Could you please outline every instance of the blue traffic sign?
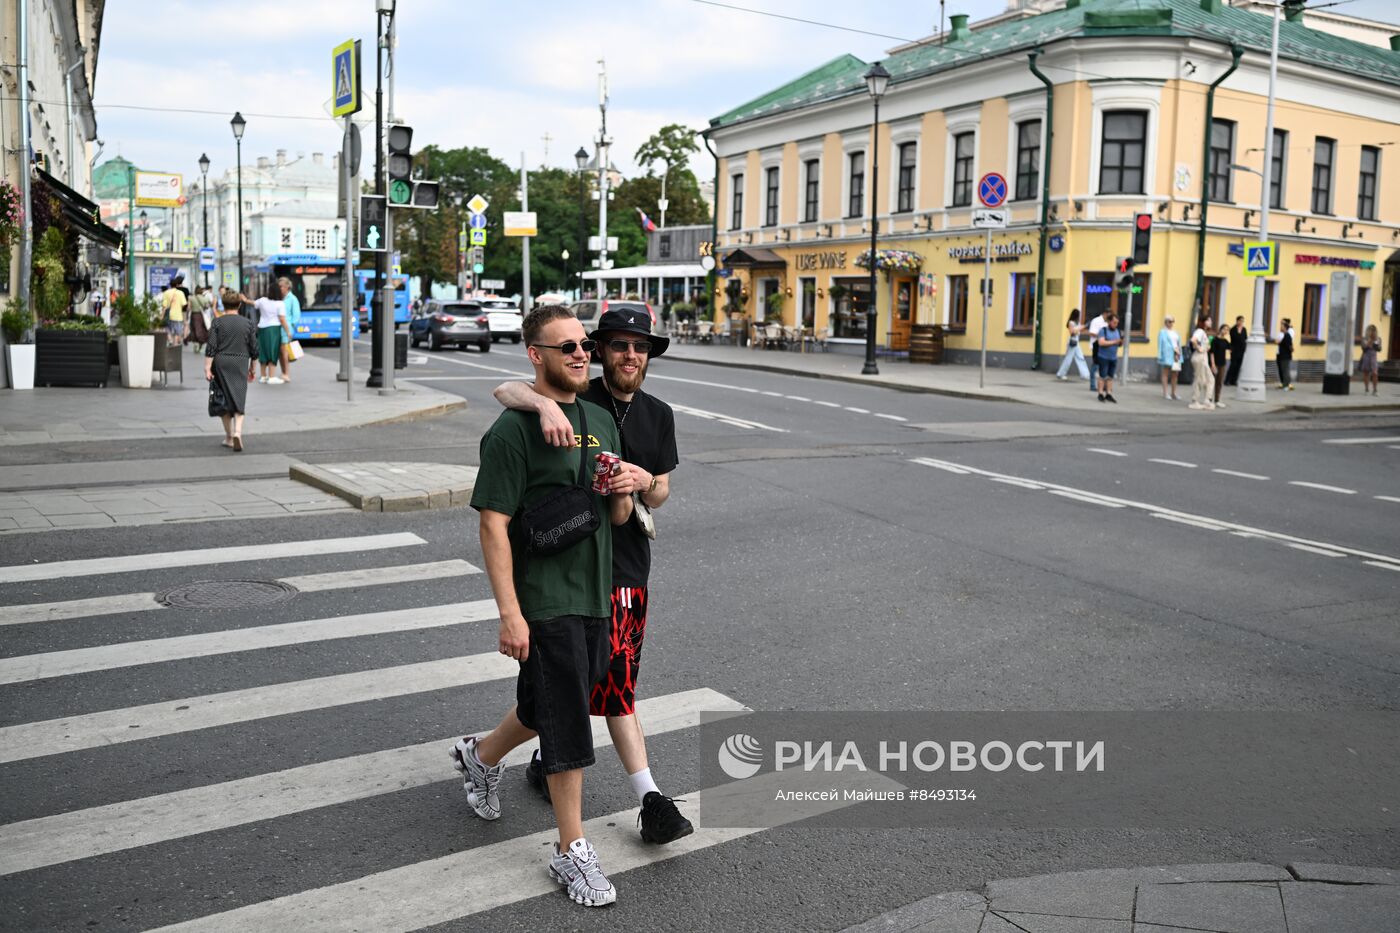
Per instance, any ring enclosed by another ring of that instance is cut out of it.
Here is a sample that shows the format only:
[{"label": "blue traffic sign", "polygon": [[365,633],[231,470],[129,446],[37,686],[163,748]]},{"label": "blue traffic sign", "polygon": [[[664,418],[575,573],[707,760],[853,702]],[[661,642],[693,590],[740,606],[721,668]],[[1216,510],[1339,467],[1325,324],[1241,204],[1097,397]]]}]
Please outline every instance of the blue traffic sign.
[{"label": "blue traffic sign", "polygon": [[201,271],[214,271],[216,268],[216,256],[214,248],[204,247],[199,250],[199,267]]},{"label": "blue traffic sign", "polygon": [[979,182],[978,193],[979,199],[984,206],[991,208],[999,207],[1006,202],[1007,194],[1007,183],[1005,178],[1000,174],[993,172],[984,175]]},{"label": "blue traffic sign", "polygon": [[483,229],[487,227],[487,219],[485,213],[473,213],[469,215],[469,226],[474,229]]}]

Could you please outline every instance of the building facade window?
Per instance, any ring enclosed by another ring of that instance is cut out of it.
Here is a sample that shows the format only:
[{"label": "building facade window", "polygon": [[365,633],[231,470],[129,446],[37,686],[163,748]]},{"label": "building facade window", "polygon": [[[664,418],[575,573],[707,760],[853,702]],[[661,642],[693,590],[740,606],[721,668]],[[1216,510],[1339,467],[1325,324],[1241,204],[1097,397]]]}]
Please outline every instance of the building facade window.
[{"label": "building facade window", "polygon": [[308,228],[305,232],[306,250],[313,252],[324,252],[327,248],[327,232],[325,228]]},{"label": "building facade window", "polygon": [[954,139],[954,167],[951,207],[971,206],[973,181],[972,177],[975,151],[975,132],[958,133]]},{"label": "building facade window", "polygon": [[1284,203],[1284,185],[1288,136],[1287,131],[1275,129],[1273,135],[1273,150],[1271,159],[1270,196],[1270,209],[1283,209]]},{"label": "building facade window", "polygon": [[815,278],[801,278],[800,283],[801,298],[800,303],[800,310],[801,314],[800,325],[805,328],[813,328],[815,324],[816,300],[817,287]]},{"label": "building facade window", "polygon": [[1266,342],[1273,342],[1276,334],[1276,325],[1277,280],[1266,279],[1264,285],[1263,310],[1263,322]]},{"label": "building facade window", "polygon": [[810,159],[805,164],[804,222],[817,222],[819,215],[820,159]]},{"label": "building facade window", "polygon": [[[1081,298],[1082,318],[1086,324],[1099,316],[1111,310],[1126,318],[1127,306],[1114,284],[1114,272],[1084,272],[1083,277],[1083,290]],[[1150,292],[1150,273],[1135,273],[1133,289],[1131,335],[1140,337],[1146,334]],[[1123,319],[1122,323],[1125,327],[1128,322]]]},{"label": "building facade window", "polygon": [[1233,160],[1235,124],[1232,120],[1212,119],[1211,127],[1209,174],[1210,196],[1212,200],[1223,202],[1232,201],[1232,172],[1230,166]]},{"label": "building facade window", "polygon": [[670,258],[671,254],[671,234],[667,233],[663,233],[658,236],[658,258]]},{"label": "building facade window", "polygon": [[293,249],[293,232],[291,227],[282,227],[280,230],[280,236],[279,238],[280,248],[284,250],[289,250]]},{"label": "building facade window", "polygon": [[850,278],[833,278],[831,287],[838,292],[832,296],[833,301],[831,330],[834,338],[864,339],[865,335],[870,293],[868,277],[852,277]]},{"label": "building facade window", "polygon": [[1362,145],[1361,152],[1357,215],[1361,220],[1376,220],[1376,194],[1380,156],[1380,148]]},{"label": "building facade window", "polygon": [[1041,143],[1041,120],[1026,120],[1017,125],[1017,142],[1015,200],[1029,200],[1036,197],[1039,186],[1040,153]]},{"label": "building facade window", "polygon": [[1320,338],[1323,318],[1325,286],[1321,284],[1306,284],[1304,288],[1302,312],[1300,320],[1299,337],[1301,341],[1316,340]]},{"label": "building facade window", "polygon": [[744,178],[742,174],[731,175],[731,208],[730,229],[740,229],[743,225],[743,212]]},{"label": "building facade window", "polygon": [[1311,211],[1315,214],[1331,214],[1333,166],[1335,154],[1335,140],[1318,136],[1315,140]]},{"label": "building facade window", "polygon": [[1032,333],[1034,321],[1035,291],[1035,273],[1015,273],[1012,277],[1012,311],[1010,323],[1011,333]]},{"label": "building facade window", "polygon": [[765,211],[764,226],[777,226],[779,218],[779,168],[775,167],[765,169]]},{"label": "building facade window", "polygon": [[[1209,316],[1217,327],[1221,322],[1220,316],[1225,282],[1224,278],[1207,276],[1203,280],[1201,313]],[[1193,329],[1195,322],[1191,322]]]},{"label": "building facade window", "polygon": [[1369,294],[1369,287],[1358,287],[1357,292],[1356,310],[1354,324],[1354,342],[1359,345],[1367,322],[1367,309]]},{"label": "building facade window", "polygon": [[1108,111],[1103,114],[1099,190],[1099,194],[1143,194],[1146,152],[1147,114],[1143,111]]},{"label": "building facade window", "polygon": [[952,275],[947,277],[948,287],[948,305],[947,326],[950,331],[965,331],[967,323],[969,288],[969,275]]},{"label": "building facade window", "polygon": [[898,149],[898,178],[896,212],[913,212],[915,205],[915,179],[917,156],[917,143],[907,142],[900,145]]},{"label": "building facade window", "polygon": [[863,203],[865,174],[864,169],[865,155],[861,152],[849,154],[849,173],[848,177],[849,187],[847,218],[854,218],[862,217],[864,213]]}]

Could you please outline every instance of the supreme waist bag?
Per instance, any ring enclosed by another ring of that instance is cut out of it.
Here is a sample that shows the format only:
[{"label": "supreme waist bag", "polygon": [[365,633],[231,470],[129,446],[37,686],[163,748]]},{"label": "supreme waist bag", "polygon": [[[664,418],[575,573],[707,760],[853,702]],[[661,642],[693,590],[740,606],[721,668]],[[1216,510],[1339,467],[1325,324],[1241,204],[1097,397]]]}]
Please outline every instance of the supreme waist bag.
[{"label": "supreme waist bag", "polygon": [[561,488],[522,512],[521,517],[526,536],[526,548],[528,555],[547,556],[561,553],[593,535],[601,525],[601,519],[594,495],[591,491],[587,467],[588,459],[586,416],[581,401],[579,405],[580,423],[583,442],[580,452],[578,484]]}]

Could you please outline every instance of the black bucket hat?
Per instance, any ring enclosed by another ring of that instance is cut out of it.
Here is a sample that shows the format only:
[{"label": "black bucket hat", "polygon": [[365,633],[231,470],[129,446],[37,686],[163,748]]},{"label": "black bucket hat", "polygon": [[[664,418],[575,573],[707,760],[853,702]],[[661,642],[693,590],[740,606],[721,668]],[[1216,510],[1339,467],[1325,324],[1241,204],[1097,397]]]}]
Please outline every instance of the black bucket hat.
[{"label": "black bucket hat", "polygon": [[655,358],[663,355],[669,345],[669,337],[651,334],[649,316],[644,310],[627,308],[607,311],[600,316],[597,328],[587,336],[591,339],[601,342],[603,333],[623,331],[647,337],[652,345],[648,358]]}]

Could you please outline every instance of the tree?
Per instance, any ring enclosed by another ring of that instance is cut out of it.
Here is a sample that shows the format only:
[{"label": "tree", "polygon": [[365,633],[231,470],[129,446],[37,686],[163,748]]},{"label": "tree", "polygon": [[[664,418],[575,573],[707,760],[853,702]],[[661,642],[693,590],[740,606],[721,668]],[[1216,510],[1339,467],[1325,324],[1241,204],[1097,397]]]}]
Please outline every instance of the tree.
[{"label": "tree", "polygon": [[672,173],[685,169],[691,153],[698,152],[700,147],[695,140],[695,132],[680,124],[670,124],[663,127],[645,141],[637,151],[634,157],[638,164],[647,168],[648,174],[652,173],[652,165],[657,162],[664,163]]}]

